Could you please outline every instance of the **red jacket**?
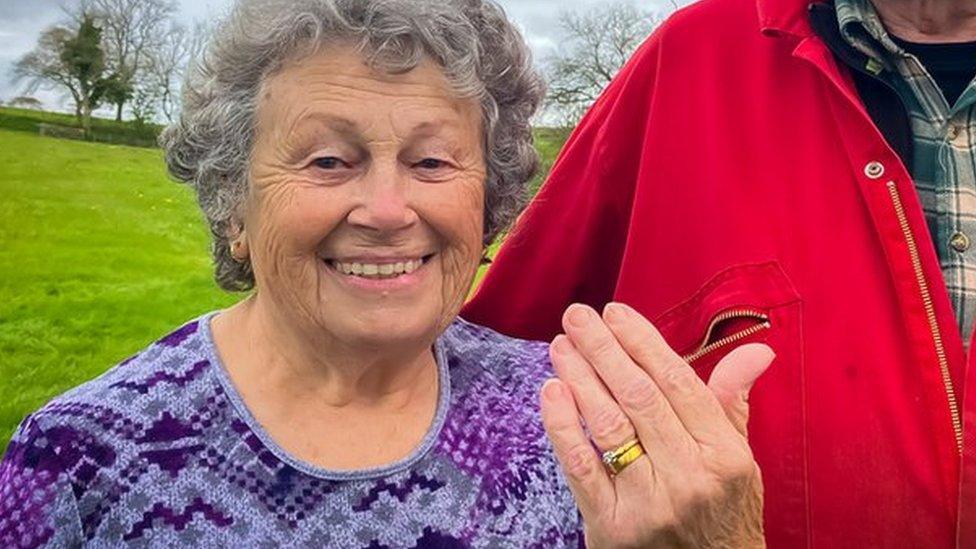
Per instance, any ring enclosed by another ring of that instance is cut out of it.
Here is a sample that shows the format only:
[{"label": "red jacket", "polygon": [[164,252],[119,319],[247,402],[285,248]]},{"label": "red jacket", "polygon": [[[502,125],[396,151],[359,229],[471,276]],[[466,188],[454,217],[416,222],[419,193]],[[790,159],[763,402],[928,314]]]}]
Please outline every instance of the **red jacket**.
[{"label": "red jacket", "polygon": [[[779,357],[753,390],[750,438],[766,484],[766,532],[771,547],[976,547],[976,394],[963,390],[969,369],[935,251],[908,171],[874,126],[849,76],[810,28],[805,0],[704,0],[676,14],[647,41],[592,108],[567,143],[545,187],[520,220],[464,317],[518,337],[548,339],[558,332],[561,312],[576,300],[599,307],[611,299],[628,303],[655,321],[674,348],[687,355],[704,378],[728,347],[747,340],[767,340]],[[959,457],[965,423],[964,459]]]}]

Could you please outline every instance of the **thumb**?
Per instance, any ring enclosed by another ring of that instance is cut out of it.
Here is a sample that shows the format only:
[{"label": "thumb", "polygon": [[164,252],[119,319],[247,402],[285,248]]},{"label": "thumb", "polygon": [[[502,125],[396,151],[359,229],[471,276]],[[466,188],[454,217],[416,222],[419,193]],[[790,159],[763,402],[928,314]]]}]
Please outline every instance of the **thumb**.
[{"label": "thumb", "polygon": [[763,344],[748,344],[736,348],[722,359],[714,369],[708,382],[708,386],[720,403],[730,421],[741,434],[745,437],[749,412],[748,399],[750,391],[755,382],[767,369],[776,356],[771,348]]}]

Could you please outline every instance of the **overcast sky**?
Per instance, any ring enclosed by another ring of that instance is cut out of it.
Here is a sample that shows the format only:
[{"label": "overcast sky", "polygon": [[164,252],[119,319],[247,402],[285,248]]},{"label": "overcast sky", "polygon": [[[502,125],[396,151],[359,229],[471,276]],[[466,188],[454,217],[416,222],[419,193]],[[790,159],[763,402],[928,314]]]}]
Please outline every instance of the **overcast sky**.
[{"label": "overcast sky", "polygon": [[[21,93],[23,85],[12,83],[12,68],[15,61],[33,47],[40,33],[43,29],[64,19],[63,5],[70,5],[74,0],[0,0],[0,101],[5,101]],[[558,34],[557,18],[562,10],[585,10],[608,0],[499,0],[509,14],[522,28],[536,55],[536,59],[541,59],[555,47]],[[233,0],[177,0],[180,7],[179,19],[190,25],[196,20],[210,21],[219,17],[233,4]],[[642,6],[655,11],[665,12],[670,10],[671,3],[667,0],[635,0]],[[64,109],[68,105],[58,105],[58,94],[39,92],[34,95],[43,99],[49,108]]]}]

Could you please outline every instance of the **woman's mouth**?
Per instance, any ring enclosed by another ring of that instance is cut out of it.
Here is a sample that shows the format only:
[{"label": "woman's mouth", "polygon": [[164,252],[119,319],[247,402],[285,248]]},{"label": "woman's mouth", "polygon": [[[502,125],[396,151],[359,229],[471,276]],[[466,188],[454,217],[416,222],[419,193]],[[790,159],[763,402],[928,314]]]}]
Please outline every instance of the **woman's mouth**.
[{"label": "woman's mouth", "polygon": [[331,259],[326,262],[335,270],[342,275],[373,280],[395,279],[412,273],[421,267],[432,258],[433,254],[418,258],[401,258],[378,260],[343,260]]}]

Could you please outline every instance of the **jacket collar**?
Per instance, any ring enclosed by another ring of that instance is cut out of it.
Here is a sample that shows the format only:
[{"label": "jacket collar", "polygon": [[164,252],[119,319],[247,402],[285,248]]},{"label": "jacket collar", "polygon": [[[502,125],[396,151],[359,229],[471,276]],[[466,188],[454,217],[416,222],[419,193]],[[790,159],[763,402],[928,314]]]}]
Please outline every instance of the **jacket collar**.
[{"label": "jacket collar", "polygon": [[756,0],[760,29],[764,34],[772,36],[792,35],[801,38],[805,38],[813,34],[809,19],[808,7],[813,0]]}]

